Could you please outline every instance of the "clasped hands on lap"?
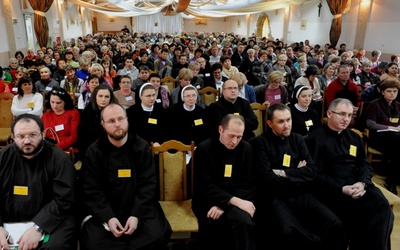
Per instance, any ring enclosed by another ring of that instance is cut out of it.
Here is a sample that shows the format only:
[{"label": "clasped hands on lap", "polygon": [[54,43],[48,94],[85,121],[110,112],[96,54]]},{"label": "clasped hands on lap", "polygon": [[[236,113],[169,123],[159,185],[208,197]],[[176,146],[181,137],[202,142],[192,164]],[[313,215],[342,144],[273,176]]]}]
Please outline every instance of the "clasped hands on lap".
[{"label": "clasped hands on lap", "polygon": [[138,218],[133,216],[130,216],[127,221],[125,227],[122,226],[118,219],[114,217],[109,220],[108,222],[108,226],[115,237],[119,237],[125,234],[126,235],[130,235],[137,229],[138,223]]}]

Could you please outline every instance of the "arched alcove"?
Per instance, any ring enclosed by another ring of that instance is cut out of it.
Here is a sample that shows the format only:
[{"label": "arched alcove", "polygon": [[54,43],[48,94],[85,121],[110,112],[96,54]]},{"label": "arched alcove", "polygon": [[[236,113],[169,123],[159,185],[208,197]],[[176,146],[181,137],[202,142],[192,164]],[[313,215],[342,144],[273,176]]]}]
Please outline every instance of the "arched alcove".
[{"label": "arched alcove", "polygon": [[270,23],[268,15],[265,13],[261,13],[257,21],[257,23],[256,28],[257,26],[256,32],[256,36],[259,37],[264,37],[272,38]]}]

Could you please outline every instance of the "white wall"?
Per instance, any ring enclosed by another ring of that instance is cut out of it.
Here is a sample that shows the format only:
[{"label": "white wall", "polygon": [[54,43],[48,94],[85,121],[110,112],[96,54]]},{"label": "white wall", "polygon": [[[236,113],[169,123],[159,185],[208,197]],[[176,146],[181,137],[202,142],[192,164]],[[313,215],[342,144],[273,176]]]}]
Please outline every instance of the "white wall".
[{"label": "white wall", "polygon": [[400,1],[396,0],[374,0],[372,4],[372,11],[370,15],[369,23],[367,25],[367,30],[364,48],[369,51],[376,49],[388,53],[400,53],[399,42],[400,38],[399,29],[400,21],[399,17]]},{"label": "white wall", "polygon": [[184,19],[184,32],[202,32],[206,33],[211,32],[225,32],[227,33],[232,32],[232,22],[233,22],[231,17],[226,17],[228,18],[209,18],[207,24],[208,25],[196,25],[195,23],[195,19]]},{"label": "white wall", "polygon": [[[130,18],[128,17],[122,17],[112,16],[100,13],[93,13],[93,17],[97,17],[97,26],[99,31],[120,31],[124,26],[125,24],[131,31]],[[110,22],[110,18],[114,18],[114,22]]]}]

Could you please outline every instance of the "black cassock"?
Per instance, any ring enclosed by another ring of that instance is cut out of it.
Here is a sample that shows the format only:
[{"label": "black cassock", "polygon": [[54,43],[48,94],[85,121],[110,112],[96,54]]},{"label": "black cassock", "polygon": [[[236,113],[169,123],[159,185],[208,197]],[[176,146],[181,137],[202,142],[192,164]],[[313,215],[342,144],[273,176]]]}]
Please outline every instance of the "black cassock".
[{"label": "black cassock", "polygon": [[[155,196],[156,192],[156,175],[152,155],[148,143],[134,134],[130,134],[126,143],[120,147],[116,147],[109,142],[107,135],[101,136],[87,151],[82,168],[83,172],[82,183],[85,204],[93,217],[85,223],[82,229],[82,235],[81,248],[94,250],[109,249],[142,249],[165,249],[171,234],[171,228]],[[126,235],[116,238],[112,233],[105,230],[102,224],[108,222],[111,218],[116,217],[124,228],[130,215],[139,218],[138,228],[130,235]]]},{"label": "black cassock", "polygon": [[[32,221],[40,227],[45,233],[50,234],[49,241],[43,245],[39,244],[39,249],[76,249],[76,233],[75,221],[73,217],[75,171],[72,162],[62,150],[50,142],[45,141],[42,151],[32,159],[27,159],[21,156],[15,144],[12,144],[0,150],[0,226],[4,223],[23,222],[28,222]],[[14,243],[18,240],[14,238]]]}]

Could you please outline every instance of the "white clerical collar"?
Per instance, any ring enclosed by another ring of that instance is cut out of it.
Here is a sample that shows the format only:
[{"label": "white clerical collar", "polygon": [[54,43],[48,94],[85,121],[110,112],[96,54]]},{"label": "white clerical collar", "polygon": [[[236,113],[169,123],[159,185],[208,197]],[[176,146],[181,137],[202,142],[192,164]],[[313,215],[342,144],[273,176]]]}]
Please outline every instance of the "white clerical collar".
[{"label": "white clerical collar", "polygon": [[308,109],[308,107],[304,109],[299,106],[297,102],[295,105],[295,106],[298,110],[302,112],[306,112]]},{"label": "white clerical collar", "polygon": [[150,108],[146,107],[142,104],[141,105],[143,110],[148,112],[152,112],[153,110],[154,106],[153,104]]},{"label": "white clerical collar", "polygon": [[190,111],[189,112],[194,110],[196,106],[194,104],[193,107],[188,107],[184,102],[183,106],[186,111]]}]

